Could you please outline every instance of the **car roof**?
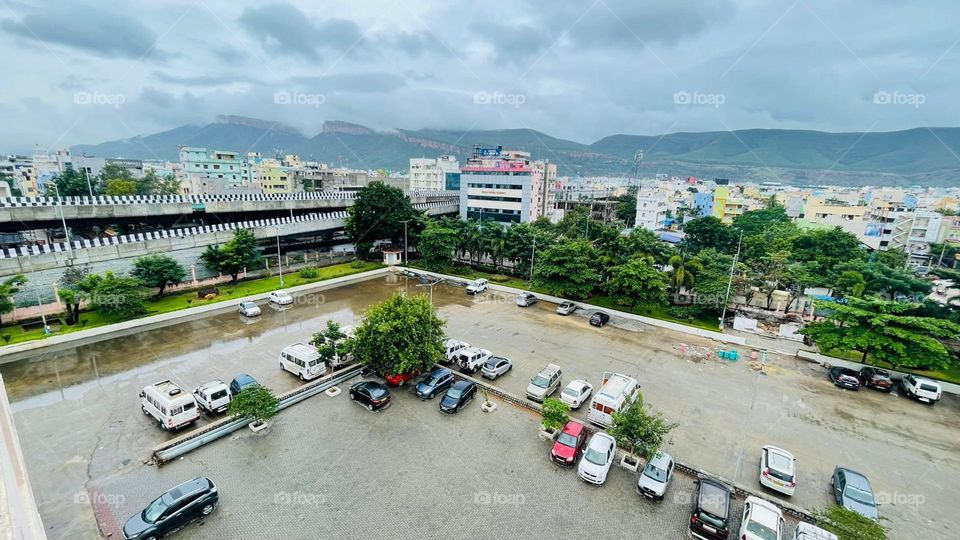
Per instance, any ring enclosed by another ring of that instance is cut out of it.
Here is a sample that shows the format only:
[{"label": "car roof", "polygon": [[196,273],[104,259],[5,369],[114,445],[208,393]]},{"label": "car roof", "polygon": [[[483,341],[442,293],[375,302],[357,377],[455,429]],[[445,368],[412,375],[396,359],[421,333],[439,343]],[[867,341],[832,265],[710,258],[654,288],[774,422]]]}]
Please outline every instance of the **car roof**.
[{"label": "car roof", "polygon": [[745,502],[750,502],[753,506],[750,513],[750,519],[774,529],[777,529],[780,519],[782,519],[782,511],[772,503],[754,496],[749,496]]}]

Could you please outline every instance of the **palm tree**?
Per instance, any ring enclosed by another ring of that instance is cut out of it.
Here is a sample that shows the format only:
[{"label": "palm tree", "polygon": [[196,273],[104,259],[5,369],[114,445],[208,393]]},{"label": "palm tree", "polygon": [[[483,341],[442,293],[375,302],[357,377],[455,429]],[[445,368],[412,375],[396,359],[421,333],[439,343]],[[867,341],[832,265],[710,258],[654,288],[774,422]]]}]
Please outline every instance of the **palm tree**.
[{"label": "palm tree", "polygon": [[675,255],[669,258],[668,264],[673,268],[671,275],[671,284],[675,293],[684,288],[689,288],[694,285],[697,272],[701,271],[703,268],[702,264],[696,258],[686,259],[681,255]]}]

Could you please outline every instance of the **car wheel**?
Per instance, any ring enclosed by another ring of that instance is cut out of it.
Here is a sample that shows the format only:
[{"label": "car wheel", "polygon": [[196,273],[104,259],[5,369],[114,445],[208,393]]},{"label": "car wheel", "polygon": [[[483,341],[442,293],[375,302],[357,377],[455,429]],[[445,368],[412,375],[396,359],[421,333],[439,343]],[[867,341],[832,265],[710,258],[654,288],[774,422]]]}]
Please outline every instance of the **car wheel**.
[{"label": "car wheel", "polygon": [[215,507],[213,504],[208,504],[202,508],[201,513],[203,516],[207,516],[212,513]]},{"label": "car wheel", "polygon": [[371,404],[367,404],[367,409],[372,412],[374,410],[374,406]]}]

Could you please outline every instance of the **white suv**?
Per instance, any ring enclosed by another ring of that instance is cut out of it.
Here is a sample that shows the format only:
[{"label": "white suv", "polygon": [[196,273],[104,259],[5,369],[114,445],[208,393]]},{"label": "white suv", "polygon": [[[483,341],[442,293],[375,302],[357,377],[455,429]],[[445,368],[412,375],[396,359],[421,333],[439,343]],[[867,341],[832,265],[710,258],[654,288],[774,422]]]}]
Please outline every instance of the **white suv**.
[{"label": "white suv", "polygon": [[930,379],[919,377],[912,375],[904,375],[900,381],[900,386],[906,396],[915,399],[932,404],[940,400],[941,396],[941,387],[939,383]]}]

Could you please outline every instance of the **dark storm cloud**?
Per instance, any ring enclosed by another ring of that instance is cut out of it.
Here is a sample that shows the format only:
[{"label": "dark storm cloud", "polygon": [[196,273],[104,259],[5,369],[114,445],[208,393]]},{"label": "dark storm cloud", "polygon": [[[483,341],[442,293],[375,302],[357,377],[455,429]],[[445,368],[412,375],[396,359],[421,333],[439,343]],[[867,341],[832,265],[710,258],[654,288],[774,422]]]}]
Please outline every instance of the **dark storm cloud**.
[{"label": "dark storm cloud", "polygon": [[64,46],[85,51],[99,56],[110,57],[117,56],[136,59],[143,57],[161,58],[165,55],[155,48],[156,35],[138,20],[114,10],[106,11],[93,7],[76,4],[63,4],[49,7],[42,11],[31,12],[19,17],[9,18],[0,22],[0,28],[9,33],[24,39],[48,46]]},{"label": "dark storm cloud", "polygon": [[285,3],[273,3],[257,8],[246,8],[240,16],[238,21],[245,31],[259,41],[266,49],[275,54],[300,56],[310,60],[320,60],[322,50],[348,51],[359,46],[363,38],[359,28],[355,22],[343,19],[331,19],[315,21],[295,6]]}]

